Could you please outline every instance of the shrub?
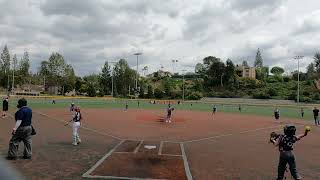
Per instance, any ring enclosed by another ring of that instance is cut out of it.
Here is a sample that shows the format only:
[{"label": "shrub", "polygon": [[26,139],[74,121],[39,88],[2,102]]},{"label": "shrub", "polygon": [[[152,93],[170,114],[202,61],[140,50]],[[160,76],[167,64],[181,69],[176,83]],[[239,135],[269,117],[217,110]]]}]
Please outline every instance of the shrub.
[{"label": "shrub", "polygon": [[270,95],[265,91],[267,90],[259,90],[253,93],[253,98],[258,99],[270,99],[271,98]]},{"label": "shrub", "polygon": [[203,96],[201,92],[195,91],[197,92],[191,92],[187,97],[188,100],[200,100]]},{"label": "shrub", "polygon": [[156,88],[154,92],[155,99],[156,98],[160,99],[163,98],[164,94],[163,91],[158,88]]},{"label": "shrub", "polygon": [[313,99],[316,100],[320,100],[320,96],[319,93],[315,93],[317,94],[314,94]]},{"label": "shrub", "polygon": [[268,91],[269,96],[277,96],[278,94],[278,92],[273,88],[269,88]]},{"label": "shrub", "polygon": [[88,87],[87,92],[88,96],[91,97],[95,97],[96,96],[96,92],[95,88],[91,83]]}]

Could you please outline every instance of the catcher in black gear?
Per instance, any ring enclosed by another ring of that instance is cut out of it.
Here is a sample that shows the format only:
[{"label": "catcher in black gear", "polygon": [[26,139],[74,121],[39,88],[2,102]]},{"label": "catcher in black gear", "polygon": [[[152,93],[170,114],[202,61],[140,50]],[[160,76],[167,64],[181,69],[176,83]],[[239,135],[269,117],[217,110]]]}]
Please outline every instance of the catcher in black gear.
[{"label": "catcher in black gear", "polygon": [[287,166],[288,163],[289,165],[289,169],[292,176],[295,180],[302,179],[299,175],[297,171],[295,157],[293,151],[293,144],[300,140],[308,134],[310,130],[310,127],[306,126],[304,134],[299,135],[295,135],[296,131],[296,127],[291,125],[288,125],[284,127],[284,134],[278,134],[274,132],[273,131],[270,135],[270,142],[279,147],[280,156],[279,160],[278,171],[278,175],[277,180],[281,180],[284,178],[284,174],[286,170]]}]

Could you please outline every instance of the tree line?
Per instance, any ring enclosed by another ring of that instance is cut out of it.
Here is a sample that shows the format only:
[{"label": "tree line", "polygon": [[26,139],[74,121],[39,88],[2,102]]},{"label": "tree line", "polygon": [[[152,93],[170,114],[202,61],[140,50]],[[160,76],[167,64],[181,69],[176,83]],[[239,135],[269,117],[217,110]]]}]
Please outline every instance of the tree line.
[{"label": "tree line", "polygon": [[[189,72],[185,74],[174,74],[160,70],[145,76],[141,76],[134,70],[130,67],[125,59],[120,59],[115,63],[109,64],[107,60],[103,65],[99,73],[92,74],[82,77],[76,76],[72,65],[67,63],[62,55],[54,51],[48,59],[41,62],[36,73],[30,72],[30,60],[27,50],[20,59],[14,54],[12,59],[7,46],[5,46],[1,54],[0,69],[0,85],[5,89],[13,90],[23,85],[28,84],[43,85],[43,91],[46,93],[54,93],[51,88],[55,88],[59,94],[64,94],[73,90],[78,94],[90,96],[98,96],[113,95],[116,97],[134,97],[137,95],[141,98],[160,98],[180,99],[184,97],[187,99],[199,99],[202,97],[235,97],[289,99],[296,100],[297,90],[297,80],[298,72],[294,71],[289,74],[284,74],[284,69],[277,66],[271,68],[264,65],[261,50],[257,50],[253,64],[255,68],[256,79],[241,77],[239,71],[239,66],[249,66],[248,60],[244,60],[240,65],[235,65],[231,59],[223,60],[214,56],[210,56],[203,58],[202,63],[196,64],[194,72]],[[301,88],[302,101],[307,101],[320,100],[319,90],[316,87],[315,80],[319,79],[320,75],[320,53],[314,54],[314,61],[307,66],[306,73],[300,72]],[[138,88],[135,88],[135,82],[137,76],[138,78]]]}]

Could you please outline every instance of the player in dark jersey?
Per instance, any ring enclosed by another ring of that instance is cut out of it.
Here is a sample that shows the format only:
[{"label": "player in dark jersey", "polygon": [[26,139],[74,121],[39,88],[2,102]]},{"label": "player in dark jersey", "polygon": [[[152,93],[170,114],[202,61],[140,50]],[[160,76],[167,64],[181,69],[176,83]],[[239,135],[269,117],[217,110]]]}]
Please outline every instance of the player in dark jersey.
[{"label": "player in dark jersey", "polygon": [[215,114],[217,110],[217,109],[216,105],[213,105],[212,114],[212,115],[216,115]]},{"label": "player in dark jersey", "polygon": [[296,131],[296,130],[295,126],[285,126],[284,129],[284,134],[279,135],[276,137],[270,137],[270,143],[271,141],[274,145],[279,147],[280,156],[279,160],[278,169],[278,176],[277,180],[281,180],[284,178],[284,174],[288,163],[289,165],[290,172],[293,178],[297,180],[301,178],[298,173],[296,167],[295,157],[292,151],[293,151],[293,147],[294,143],[300,140],[307,135],[310,130],[309,128],[306,128],[305,133],[297,136],[295,135]]},{"label": "player in dark jersey", "polygon": [[241,104],[239,104],[238,109],[240,113],[242,110]]},{"label": "player in dark jersey", "polygon": [[280,110],[277,108],[275,108],[274,112],[274,116],[276,120],[279,120],[280,116]]},{"label": "player in dark jersey", "polygon": [[128,102],[126,102],[125,106],[125,110],[127,113],[128,109]]},{"label": "player in dark jersey", "polygon": [[313,112],[315,124],[316,126],[319,125],[320,125],[319,118],[319,109],[316,108],[318,107],[314,107]]},{"label": "player in dark jersey", "polygon": [[300,109],[301,115],[302,119],[304,116],[304,109],[302,108]]},{"label": "player in dark jersey", "polygon": [[2,117],[5,118],[9,107],[9,99],[7,95],[3,100],[3,105],[2,103],[3,107],[3,110]]}]

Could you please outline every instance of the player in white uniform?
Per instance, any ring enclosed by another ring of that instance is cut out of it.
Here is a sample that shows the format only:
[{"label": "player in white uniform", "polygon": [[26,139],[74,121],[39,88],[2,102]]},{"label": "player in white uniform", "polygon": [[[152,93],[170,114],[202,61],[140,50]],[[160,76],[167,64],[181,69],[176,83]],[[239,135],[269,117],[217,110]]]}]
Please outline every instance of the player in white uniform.
[{"label": "player in white uniform", "polygon": [[[71,122],[73,122],[72,126],[73,132],[73,143],[71,143],[75,146],[76,146],[81,143],[81,141],[78,131],[81,125],[81,120],[82,118],[80,110],[80,107],[75,107],[75,112],[73,116],[72,115],[72,120],[68,121]],[[68,124],[69,123],[65,124],[68,125]]]}]

